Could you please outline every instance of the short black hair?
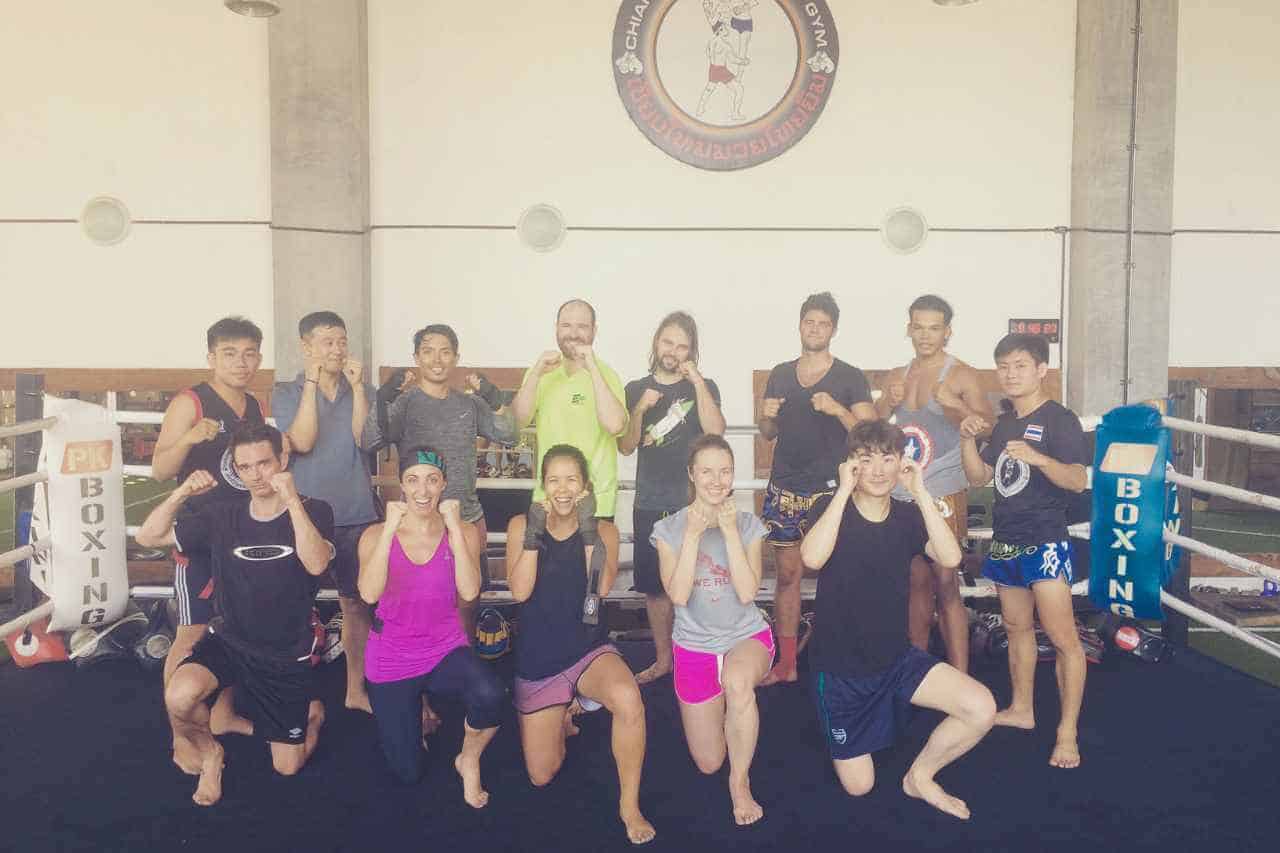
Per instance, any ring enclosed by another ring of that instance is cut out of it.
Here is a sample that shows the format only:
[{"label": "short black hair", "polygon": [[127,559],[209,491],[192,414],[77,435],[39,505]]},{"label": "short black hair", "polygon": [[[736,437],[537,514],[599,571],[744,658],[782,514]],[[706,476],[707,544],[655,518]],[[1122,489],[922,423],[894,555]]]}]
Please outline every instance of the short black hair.
[{"label": "short black hair", "polygon": [[943,314],[944,325],[950,326],[953,315],[953,310],[949,303],[937,295],[927,294],[919,297],[912,302],[908,310],[909,320],[914,311],[934,311]]},{"label": "short black hair", "polygon": [[1033,359],[1037,365],[1049,363],[1049,348],[1047,340],[1040,336],[1013,333],[1007,335],[999,341],[994,350],[994,360],[998,360],[1014,352],[1021,351],[1028,353]]},{"label": "short black hair", "polygon": [[220,341],[228,341],[248,339],[253,341],[255,345],[260,347],[263,339],[263,334],[261,330],[255,323],[241,316],[228,316],[219,320],[209,327],[207,331],[207,346],[209,352],[213,352]]},{"label": "short black hair", "polygon": [[334,327],[346,330],[345,322],[337,313],[325,310],[310,313],[301,318],[298,325],[299,338],[304,338],[311,334],[318,327]]},{"label": "short black hair", "polygon": [[814,310],[823,312],[831,319],[833,327],[838,327],[839,317],[839,309],[833,296],[829,291],[826,291],[809,295],[801,306],[799,318],[802,322],[807,313]]},{"label": "short black hair", "polygon": [[572,459],[577,465],[587,491],[591,491],[591,484],[589,476],[589,467],[585,456],[579,448],[568,444],[557,444],[548,449],[542,458],[541,477],[542,482],[545,486],[546,472],[550,462],[556,459],[563,458]]},{"label": "short black hair", "polygon": [[901,428],[885,420],[868,420],[857,423],[849,432],[847,440],[847,450],[850,457],[862,451],[877,453],[890,453],[901,457],[906,445],[906,437]]},{"label": "short black hair", "polygon": [[229,447],[233,464],[236,449],[241,446],[254,444],[265,441],[269,442],[276,457],[281,457],[283,453],[283,440],[281,432],[275,427],[265,423],[257,422],[239,424],[231,433]]},{"label": "short black hair", "polygon": [[446,338],[454,352],[458,352],[458,337],[454,330],[447,324],[430,324],[417,331],[413,337],[413,352],[417,353],[424,338],[429,335],[439,335]]},{"label": "short black hair", "polygon": [[564,308],[574,304],[580,304],[587,308],[590,312],[592,325],[596,326],[596,312],[594,308],[590,303],[583,299],[574,297],[561,304],[556,313],[556,319],[557,323]]}]

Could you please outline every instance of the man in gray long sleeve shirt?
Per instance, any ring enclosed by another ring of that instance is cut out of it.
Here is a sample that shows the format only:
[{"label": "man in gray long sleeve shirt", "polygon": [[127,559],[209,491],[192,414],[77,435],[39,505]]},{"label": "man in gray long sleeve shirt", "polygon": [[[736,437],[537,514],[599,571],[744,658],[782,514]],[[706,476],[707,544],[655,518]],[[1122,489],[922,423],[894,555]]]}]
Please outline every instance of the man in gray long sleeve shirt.
[{"label": "man in gray long sleeve shirt", "polygon": [[434,323],[414,334],[414,356],[418,370],[390,380],[379,390],[377,404],[371,407],[365,422],[361,443],[367,450],[394,443],[397,447],[429,446],[441,453],[450,473],[442,499],[460,500],[462,520],[478,525],[481,544],[487,536],[483,510],[476,494],[476,439],[481,436],[503,445],[515,444],[518,433],[512,417],[495,412],[479,394],[463,394],[449,387],[448,379],[458,360],[458,338],[448,325]]}]

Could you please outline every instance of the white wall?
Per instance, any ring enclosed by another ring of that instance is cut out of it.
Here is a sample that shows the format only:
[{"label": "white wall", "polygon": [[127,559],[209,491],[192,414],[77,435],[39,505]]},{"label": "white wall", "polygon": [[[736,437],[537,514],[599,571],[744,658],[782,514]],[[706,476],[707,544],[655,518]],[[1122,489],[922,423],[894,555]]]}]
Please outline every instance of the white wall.
[{"label": "white wall", "polygon": [[[1280,89],[1280,67],[1275,46],[1280,43],[1280,20],[1274,0],[1234,0],[1230,4],[1205,0],[1181,0],[1179,15],[1179,59],[1175,148],[1174,229],[1280,230],[1280,112],[1275,105]],[[1182,366],[1231,365],[1272,365],[1280,363],[1280,340],[1273,328],[1280,310],[1280,233],[1220,235],[1182,232],[1174,237],[1170,363]]]},{"label": "white wall", "polygon": [[[7,294],[20,294],[33,322],[11,322],[0,342],[0,364],[11,366],[105,367],[110,366],[198,367],[204,364],[204,330],[219,315],[242,312],[270,330],[272,289],[269,233],[265,225],[135,224],[126,241],[110,248],[91,244],[74,221],[89,198],[110,194],[125,202],[135,220],[205,220],[264,222],[270,218],[266,24],[230,14],[218,2],[146,3],[51,2],[7,4],[0,34],[0,79],[5,81],[0,123],[5,155],[0,160],[0,279]],[[12,221],[36,219],[65,220],[44,225]]]},{"label": "white wall", "polygon": [[[919,293],[937,291],[956,305],[955,352],[984,366],[1009,317],[1059,315],[1060,237],[1044,233],[932,233],[921,252],[903,257],[888,250],[877,233],[717,230],[727,228],[877,227],[888,209],[907,203],[921,210],[934,228],[1047,228],[1068,221],[1075,5],[1071,0],[980,4],[957,11],[925,2],[833,1],[842,57],[832,96],[816,126],[794,148],[762,166],[733,173],[710,173],[682,164],[656,149],[628,119],[615,87],[608,50],[617,4],[510,4],[503,9],[504,38],[495,42],[493,21],[466,5],[370,0],[370,71],[375,361],[404,364],[412,331],[428,322],[451,322],[460,332],[464,362],[522,367],[551,344],[554,307],[575,294],[593,301],[600,313],[599,352],[628,379],[644,372],[652,328],[666,311],[686,307],[699,320],[706,373],[721,380],[730,421],[750,421],[750,373],[797,355],[796,313],[806,293],[830,288],[844,311],[836,352],[857,365],[884,368],[908,359],[905,307]],[[510,230],[399,228],[393,226],[513,226],[523,208],[540,201],[558,206],[572,228],[682,227],[701,231],[570,231],[564,245],[546,256],[525,249]]]}]

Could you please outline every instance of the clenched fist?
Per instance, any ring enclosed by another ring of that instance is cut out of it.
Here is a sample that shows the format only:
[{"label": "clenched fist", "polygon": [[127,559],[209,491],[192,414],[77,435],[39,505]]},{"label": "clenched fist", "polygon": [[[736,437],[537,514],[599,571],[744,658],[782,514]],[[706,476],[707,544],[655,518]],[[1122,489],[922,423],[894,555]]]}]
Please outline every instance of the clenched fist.
[{"label": "clenched fist", "polygon": [[182,442],[189,447],[215,439],[221,430],[221,422],[208,418],[201,418],[183,435]]},{"label": "clenched fist", "polygon": [[179,486],[178,490],[184,499],[209,492],[217,487],[217,481],[210,472],[201,469],[193,471],[183,483]]},{"label": "clenched fist", "polygon": [[298,497],[298,495],[292,473],[285,471],[274,474],[270,479],[270,484],[273,489],[286,503]]},{"label": "clenched fist", "polygon": [[763,418],[773,419],[777,417],[781,407],[785,402],[785,398],[764,398],[762,402],[762,408],[761,413]]},{"label": "clenched fist", "polygon": [[460,507],[460,500],[450,498],[440,501],[438,505],[439,512],[443,518],[446,525],[451,528],[456,526],[461,522]]}]

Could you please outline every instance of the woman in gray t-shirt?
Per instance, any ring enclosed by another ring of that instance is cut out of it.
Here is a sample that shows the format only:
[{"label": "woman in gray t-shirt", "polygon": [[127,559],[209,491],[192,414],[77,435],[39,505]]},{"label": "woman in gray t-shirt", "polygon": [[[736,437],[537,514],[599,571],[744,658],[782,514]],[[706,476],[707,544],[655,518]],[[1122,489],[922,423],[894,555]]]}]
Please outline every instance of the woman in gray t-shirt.
[{"label": "woman in gray t-shirt", "polygon": [[734,460],[731,448],[721,436],[707,434],[691,442],[688,471],[693,497],[690,505],[654,525],[651,541],[658,552],[661,581],[675,606],[673,637],[674,681],[689,749],[698,769],[708,774],[717,772],[728,755],[730,765],[729,784],[736,824],[743,825],[758,821],[764,813],[750,791],[749,773],[760,726],[754,691],[773,661],[774,641],[771,631],[754,602],[762,574],[762,550],[766,529],[754,514],[737,511],[733,495]]}]

